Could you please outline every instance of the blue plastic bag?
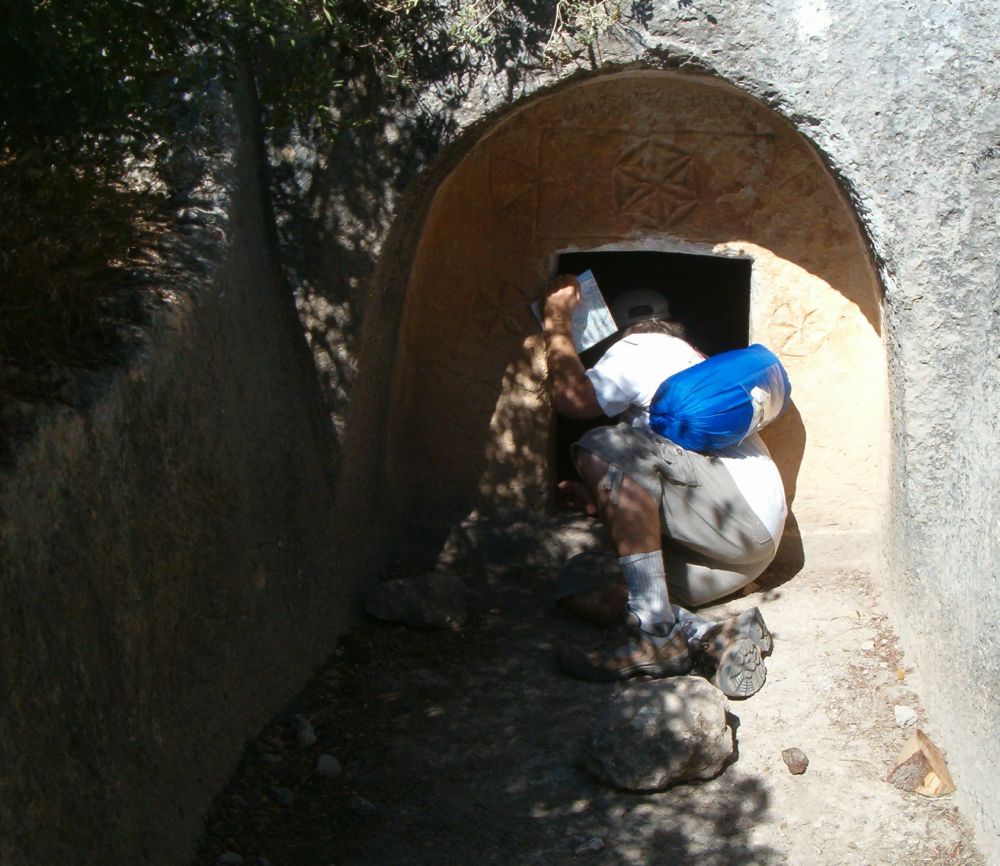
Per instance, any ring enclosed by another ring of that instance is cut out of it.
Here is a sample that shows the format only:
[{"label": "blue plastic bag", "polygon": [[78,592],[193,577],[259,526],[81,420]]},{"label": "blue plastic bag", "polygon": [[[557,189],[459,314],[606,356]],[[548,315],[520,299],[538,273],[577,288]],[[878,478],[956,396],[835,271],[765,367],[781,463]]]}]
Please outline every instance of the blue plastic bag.
[{"label": "blue plastic bag", "polygon": [[703,453],[710,453],[738,443],[782,414],[790,402],[791,387],[786,372],[776,355],[759,343],[746,348],[721,353],[669,377],[659,387],[650,405],[650,425],[653,431],[687,449]]}]

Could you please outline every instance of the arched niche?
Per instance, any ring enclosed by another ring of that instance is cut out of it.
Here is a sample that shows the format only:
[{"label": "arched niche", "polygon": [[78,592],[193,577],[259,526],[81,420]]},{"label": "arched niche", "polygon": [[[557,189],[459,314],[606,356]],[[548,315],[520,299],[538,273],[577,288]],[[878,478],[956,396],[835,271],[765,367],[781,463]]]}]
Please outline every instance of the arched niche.
[{"label": "arched niche", "polygon": [[554,418],[546,393],[543,342],[530,307],[562,252],[593,250],[647,250],[742,258],[750,261],[749,341],[765,343],[780,355],[793,382],[794,409],[764,433],[785,481],[793,512],[783,550],[803,549],[820,559],[855,561],[874,551],[884,499],[887,427],[885,354],[881,337],[879,285],[853,212],[831,174],[801,135],[773,111],[718,80],[659,71],[603,75],[516,108],[486,133],[436,189],[413,262],[399,335],[390,414],[388,480],[402,522],[440,527],[472,513],[529,517],[551,510],[555,483]]}]

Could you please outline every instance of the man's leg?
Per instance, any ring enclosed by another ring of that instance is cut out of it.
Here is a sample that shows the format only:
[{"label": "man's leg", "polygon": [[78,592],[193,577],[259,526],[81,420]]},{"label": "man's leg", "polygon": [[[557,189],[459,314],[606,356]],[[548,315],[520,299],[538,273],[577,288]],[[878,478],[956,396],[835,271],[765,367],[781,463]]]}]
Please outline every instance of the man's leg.
[{"label": "man's leg", "polygon": [[687,673],[693,665],[693,660],[680,627],[674,620],[668,597],[661,550],[659,504],[644,490],[615,467],[590,452],[578,450],[577,465],[584,483],[593,494],[599,511],[606,522],[628,589],[626,625],[629,629],[606,647],[590,652],[571,646],[560,647],[559,663],[567,673],[584,679],[611,680],[643,675],[658,677]]},{"label": "man's leg", "polygon": [[[652,495],[652,488],[622,473],[612,461],[617,453],[634,469],[639,469],[644,457],[642,438],[620,427],[603,430],[593,452],[582,439],[575,451],[576,464],[607,525],[628,589],[627,606],[640,626],[629,640],[602,654],[561,649],[560,662],[567,672],[587,679],[609,679],[644,674],[660,676],[688,672],[693,658],[685,636],[715,668],[715,683],[732,697],[748,697],[763,685],[766,672],[761,656],[771,650],[770,636],[756,608],[726,623],[714,623],[680,608],[670,609],[662,557],[660,502]],[[679,498],[669,513],[679,520],[681,531],[695,532],[692,539],[715,544],[715,535],[704,538],[697,535],[712,525],[710,518],[719,519],[717,503],[728,501],[722,480],[733,486],[728,472],[718,479],[705,474],[709,468],[681,460],[676,465],[677,484],[664,487],[662,492]],[[757,536],[767,533],[754,514],[752,520],[726,520],[739,543],[719,535],[720,548],[742,565],[723,569],[737,578],[747,569],[747,577],[729,587],[730,591],[758,574],[773,554],[773,541],[757,544]],[[611,618],[615,604],[622,615],[624,598],[564,599],[563,606],[597,620],[586,601],[600,602]],[[686,592],[695,597],[717,581],[693,580],[692,563],[683,564],[675,578],[683,578],[677,589],[683,601]],[[677,569],[677,556],[667,559]],[[710,562],[697,575],[703,579]],[[594,452],[608,453],[607,461]],[[756,569],[757,553],[763,557]],[[673,464],[672,452],[665,463]],[[690,512],[690,525],[683,523]],[[684,560],[693,560],[693,551]],[[692,477],[685,476],[690,466]]]},{"label": "man's leg", "polygon": [[668,594],[661,543],[661,522],[659,504],[642,487],[598,456],[580,449],[577,454],[577,467],[584,484],[591,491],[615,548],[628,590],[628,611],[634,614],[642,630],[653,633],[663,631],[656,626],[670,625],[675,621]]}]

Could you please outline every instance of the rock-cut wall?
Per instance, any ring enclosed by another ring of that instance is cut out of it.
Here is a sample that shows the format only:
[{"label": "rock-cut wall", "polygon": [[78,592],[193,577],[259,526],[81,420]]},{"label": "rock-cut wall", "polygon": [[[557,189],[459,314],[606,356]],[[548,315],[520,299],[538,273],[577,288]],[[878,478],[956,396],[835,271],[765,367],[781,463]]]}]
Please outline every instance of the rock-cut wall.
[{"label": "rock-cut wall", "polygon": [[330,652],[350,596],[331,566],[330,497],[310,405],[293,308],[275,270],[257,181],[259,157],[245,112],[234,151],[217,165],[215,210],[193,209],[183,234],[166,241],[176,274],[161,283],[152,331],[129,367],[78,384],[71,402],[38,417],[29,406],[8,407],[34,419],[35,431],[0,477],[0,859],[5,866],[52,864],[180,864],[190,857],[206,808],[232,771],[244,744]]}]

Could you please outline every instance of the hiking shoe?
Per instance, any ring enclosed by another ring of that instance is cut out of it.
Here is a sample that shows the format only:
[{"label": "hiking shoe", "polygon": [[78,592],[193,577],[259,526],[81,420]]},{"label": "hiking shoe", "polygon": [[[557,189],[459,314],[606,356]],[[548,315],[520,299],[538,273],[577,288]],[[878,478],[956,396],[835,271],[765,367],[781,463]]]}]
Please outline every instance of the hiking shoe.
[{"label": "hiking shoe", "polygon": [[716,686],[728,696],[734,698],[745,698],[754,694],[762,688],[766,680],[766,668],[762,657],[773,651],[773,637],[768,629],[758,608],[753,607],[736,616],[712,626],[690,642],[695,659]]},{"label": "hiking shoe", "polygon": [[711,680],[723,693],[732,698],[748,698],[762,688],[766,680],[766,668],[758,645],[750,638],[742,638],[731,642],[722,654],[715,673]]},{"label": "hiking shoe", "polygon": [[559,648],[557,656],[559,665],[564,672],[579,679],[594,681],[610,681],[626,679],[637,676],[660,678],[688,673],[692,669],[694,662],[679,624],[674,623],[666,635],[660,636],[632,627],[624,627],[607,633],[603,645],[592,651],[573,646]]},{"label": "hiking shoe", "polygon": [[696,634],[690,641],[693,651],[708,656],[718,664],[723,654],[730,645],[738,640],[749,639],[756,645],[761,655],[769,655],[773,650],[773,638],[762,617],[759,608],[755,606],[735,616],[712,625]]}]

